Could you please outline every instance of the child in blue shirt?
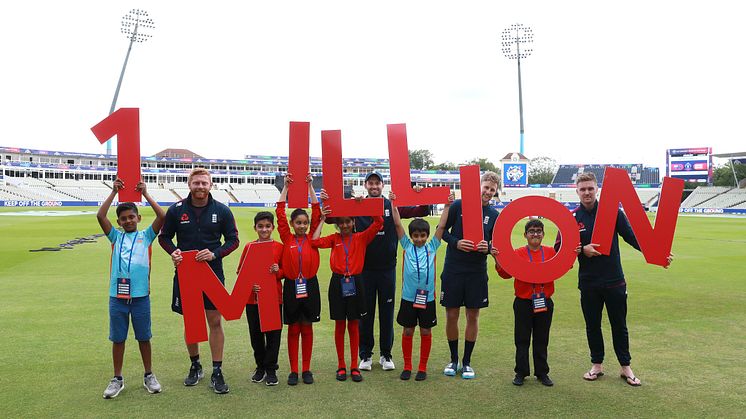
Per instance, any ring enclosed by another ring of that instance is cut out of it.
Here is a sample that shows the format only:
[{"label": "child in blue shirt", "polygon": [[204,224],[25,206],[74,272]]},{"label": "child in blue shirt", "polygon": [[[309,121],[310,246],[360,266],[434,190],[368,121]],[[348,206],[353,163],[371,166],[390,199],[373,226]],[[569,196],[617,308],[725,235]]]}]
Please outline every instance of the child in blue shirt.
[{"label": "child in blue shirt", "polygon": [[[436,231],[432,240],[427,241],[430,234],[430,226],[428,222],[420,217],[411,221],[408,227],[410,237],[406,236],[396,205],[392,205],[393,220],[400,243],[403,249],[402,268],[402,297],[396,323],[403,326],[402,347],[404,367],[400,376],[401,380],[409,380],[412,372],[412,350],[414,329],[419,323],[421,340],[420,351],[420,360],[415,380],[420,381],[425,380],[427,376],[427,365],[432,343],[431,328],[437,324],[434,296],[435,268],[436,253],[440,245],[450,205],[455,197],[451,194],[442,214]],[[396,195],[392,191],[389,195],[390,201],[395,201]]]},{"label": "child in blue shirt", "polygon": [[97,212],[97,218],[100,226],[112,245],[112,253],[110,262],[109,299],[110,334],[109,339],[113,342],[112,353],[114,368],[114,376],[104,392],[103,397],[109,399],[116,397],[124,387],[122,372],[123,359],[129,326],[130,316],[141,354],[145,371],[143,384],[150,394],[161,392],[161,386],[151,370],[151,325],[149,291],[151,245],[163,225],[165,213],[154,199],[148,194],[145,183],[139,182],[136,187],[154,210],[156,218],[152,225],[144,230],[138,231],[137,226],[141,219],[136,205],[132,202],[120,203],[116,209],[117,223],[123,231],[114,228],[107,217],[107,212],[119,190],[126,187],[120,178],[114,181],[112,191]]}]

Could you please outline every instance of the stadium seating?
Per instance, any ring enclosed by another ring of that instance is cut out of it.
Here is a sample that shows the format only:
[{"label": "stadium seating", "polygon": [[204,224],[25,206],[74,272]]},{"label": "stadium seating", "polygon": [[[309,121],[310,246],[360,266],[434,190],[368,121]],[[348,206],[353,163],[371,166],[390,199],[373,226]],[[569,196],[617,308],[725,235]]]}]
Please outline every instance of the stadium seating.
[{"label": "stadium seating", "polygon": [[698,205],[701,208],[731,208],[746,203],[746,189],[731,189],[726,192],[716,196]]},{"label": "stadium seating", "polygon": [[710,207],[706,205],[700,206],[709,200],[731,189],[730,187],[714,186],[711,187],[698,187],[682,202],[681,207],[683,208]]}]

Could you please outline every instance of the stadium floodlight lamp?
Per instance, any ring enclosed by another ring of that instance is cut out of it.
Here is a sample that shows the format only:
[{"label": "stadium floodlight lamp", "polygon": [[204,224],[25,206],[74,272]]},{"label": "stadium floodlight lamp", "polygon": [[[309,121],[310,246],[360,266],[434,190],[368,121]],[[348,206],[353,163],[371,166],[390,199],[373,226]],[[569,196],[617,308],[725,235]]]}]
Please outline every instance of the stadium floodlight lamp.
[{"label": "stadium floodlight lamp", "polygon": [[534,49],[530,47],[533,43],[533,28],[519,24],[514,24],[502,31],[502,51],[506,58],[517,60],[518,74],[519,110],[520,122],[520,153],[524,154],[524,127],[523,116],[522,93],[521,70],[521,59],[525,59],[531,55]]},{"label": "stadium floodlight lamp", "polygon": [[[129,45],[110,109],[109,114],[114,112],[122,82],[132,47],[135,42],[142,43],[146,41],[152,37],[152,33],[155,29],[154,21],[149,16],[147,11],[140,9],[133,9],[122,17],[121,26],[121,31],[130,40]],[[111,156],[113,138],[106,142],[106,153]]]}]

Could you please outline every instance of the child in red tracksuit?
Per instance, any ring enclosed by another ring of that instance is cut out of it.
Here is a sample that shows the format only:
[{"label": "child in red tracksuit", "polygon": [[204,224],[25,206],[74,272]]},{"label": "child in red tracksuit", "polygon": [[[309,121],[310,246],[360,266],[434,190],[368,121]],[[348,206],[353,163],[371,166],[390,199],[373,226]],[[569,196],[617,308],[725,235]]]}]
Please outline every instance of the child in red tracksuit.
[{"label": "child in red tracksuit", "polygon": [[315,231],[320,222],[321,210],[312,184],[313,178],[311,174],[307,174],[308,191],[311,198],[312,212],[311,219],[303,208],[297,208],[291,214],[289,225],[285,212],[288,186],[294,180],[289,172],[285,178],[285,185],[282,190],[276,208],[278,231],[283,243],[282,264],[284,275],[283,302],[283,311],[284,323],[288,325],[287,346],[291,372],[288,377],[287,385],[296,385],[298,381],[298,357],[299,341],[302,336],[302,379],[305,384],[311,384],[315,381],[310,370],[313,342],[313,332],[312,323],[319,321],[321,307],[319,285],[316,275],[319,267],[319,251],[311,245],[311,238],[308,233],[310,220],[310,232]]},{"label": "child in red tracksuit", "polygon": [[[250,381],[257,383],[264,381],[267,386],[273,386],[278,384],[276,372],[278,368],[278,356],[281,337],[281,329],[267,332],[261,331],[257,297],[261,289],[259,285],[254,285],[246,307],[246,313],[249,330],[250,341],[254,353],[254,357],[257,367]],[[266,242],[271,241],[273,245],[273,263],[270,268],[277,278],[278,308],[282,314],[282,281],[283,272],[280,267],[283,248],[282,244],[271,239],[271,235],[274,228],[274,216],[271,212],[261,211],[254,217],[254,228],[258,235],[258,240],[247,244],[244,249],[238,264],[237,274],[241,269],[250,247],[254,243]]]},{"label": "child in red tracksuit", "polygon": [[353,381],[359,382],[363,379],[358,368],[359,333],[358,320],[367,314],[367,310],[363,293],[364,289],[360,275],[363,269],[366,249],[368,245],[375,237],[383,225],[383,219],[380,215],[373,218],[373,224],[362,232],[354,233],[355,221],[350,217],[335,217],[335,223],[339,232],[320,239],[323,223],[319,224],[313,235],[312,246],[316,248],[331,248],[330,262],[332,273],[328,292],[330,316],[335,322],[335,344],[338,357],[338,369],[336,375],[336,380],[343,381],[347,378],[344,354],[344,336],[346,327],[350,335],[351,365],[351,376]]},{"label": "child in red tracksuit", "polygon": [[[554,292],[554,281],[543,284],[534,284],[515,278],[514,283],[515,297],[513,305],[514,315],[514,337],[516,350],[515,361],[515,376],[512,383],[517,386],[523,385],[525,377],[530,375],[530,369],[528,352],[533,333],[533,348],[534,374],[541,383],[546,386],[552,386],[554,382],[548,377],[549,369],[547,358],[547,352],[554,305],[551,297]],[[528,245],[514,249],[516,255],[533,263],[540,263],[551,259],[555,254],[555,248],[541,245],[544,234],[544,225],[539,219],[532,219],[525,224],[524,235]],[[496,256],[498,252],[494,247],[491,254],[495,257],[497,273],[503,278],[508,279],[513,276],[504,270],[497,262]]]}]

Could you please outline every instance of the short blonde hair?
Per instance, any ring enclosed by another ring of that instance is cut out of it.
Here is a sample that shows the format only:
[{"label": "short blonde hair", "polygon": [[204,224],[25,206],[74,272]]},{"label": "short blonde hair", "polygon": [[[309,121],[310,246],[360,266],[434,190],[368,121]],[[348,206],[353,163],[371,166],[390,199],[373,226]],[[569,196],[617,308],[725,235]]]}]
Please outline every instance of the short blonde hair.
[{"label": "short blonde hair", "polygon": [[576,185],[582,182],[591,181],[597,184],[597,179],[594,173],[592,172],[583,172],[577,176],[576,183]]},{"label": "short blonde hair", "polygon": [[495,172],[491,171],[486,171],[481,177],[481,182],[485,182],[486,181],[494,183],[498,186],[496,189],[500,189],[500,179],[498,175]]},{"label": "short blonde hair", "polygon": [[198,175],[204,175],[208,176],[210,183],[212,183],[211,174],[207,169],[199,167],[200,168],[196,168],[192,169],[192,170],[188,176],[188,184],[190,184],[193,176]]}]

